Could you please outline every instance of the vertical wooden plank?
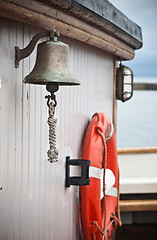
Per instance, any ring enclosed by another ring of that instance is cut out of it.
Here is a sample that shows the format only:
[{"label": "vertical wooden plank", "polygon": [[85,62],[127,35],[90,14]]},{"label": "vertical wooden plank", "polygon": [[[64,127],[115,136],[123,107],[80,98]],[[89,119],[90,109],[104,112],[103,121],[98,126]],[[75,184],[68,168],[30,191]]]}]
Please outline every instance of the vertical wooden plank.
[{"label": "vertical wooden plank", "polygon": [[3,188],[4,189],[0,192],[1,196],[0,213],[1,211],[0,224],[0,235],[2,239],[6,239],[7,237],[7,228],[8,224],[7,220],[8,208],[8,166],[8,138],[9,134],[8,123],[9,116],[8,107],[9,103],[8,99],[9,79],[8,81],[9,71],[8,61],[9,55],[9,22],[2,18],[1,19],[1,53],[3,57],[0,58],[1,76],[1,118],[2,116],[1,123],[1,130],[0,128],[1,134],[0,133],[1,141],[1,149],[0,170],[0,181]]},{"label": "vertical wooden plank", "polygon": [[[35,216],[34,209],[35,204],[34,200],[35,194],[35,148],[35,117],[36,113],[35,108],[36,100],[36,89],[35,85],[30,85],[26,84],[28,88],[29,85],[29,127],[28,132],[29,130],[28,141],[28,147],[29,151],[28,156],[28,164],[29,168],[28,175],[28,205],[29,211],[27,225],[28,223],[28,239],[34,239],[34,228]],[[30,55],[29,60],[28,75],[34,66],[36,55],[36,51],[35,49],[31,55]],[[30,26],[29,30],[30,38],[30,39],[36,34],[36,30],[35,28]]]},{"label": "vertical wooden plank", "polygon": [[116,92],[116,76],[117,62],[115,58],[114,61],[114,65],[113,70],[114,68],[114,72],[113,75],[114,73],[113,86],[113,123],[115,131],[116,133],[117,131],[117,107]]},{"label": "vertical wooden plank", "polygon": [[[22,189],[21,196],[21,236],[23,240],[27,239],[28,229],[28,220],[32,221],[29,217],[28,212],[29,214],[28,203],[28,178],[29,166],[28,162],[29,156],[29,147],[28,143],[29,133],[29,117],[30,111],[29,90],[29,85],[25,84],[22,84],[22,100],[23,98],[22,107],[22,152],[21,167],[21,171],[22,175],[21,176],[21,191]],[[23,47],[25,47],[30,41],[30,29],[28,25],[24,25],[23,32]],[[24,78],[29,72],[29,58],[25,58],[22,62],[22,82]]]},{"label": "vertical wooden plank", "polygon": [[46,209],[46,202],[45,204],[46,196],[46,165],[48,164],[47,161],[47,144],[48,140],[47,121],[47,108],[46,101],[44,98],[47,93],[46,90],[45,86],[42,86],[41,91],[41,120],[40,124],[41,134],[40,149],[41,147],[40,163],[41,167],[40,178],[41,178],[40,183],[40,197],[39,195],[40,201],[40,217],[39,215],[40,220],[39,224],[40,238],[42,240],[42,239],[46,239],[45,236],[46,235],[45,230],[45,225],[46,213],[45,215]]},{"label": "vertical wooden plank", "polygon": [[40,204],[40,189],[41,185],[40,181],[41,173],[41,162],[40,164],[41,158],[40,159],[41,151],[41,113],[40,108],[41,110],[41,104],[42,98],[41,93],[42,87],[40,86],[36,86],[35,91],[35,105],[34,132],[34,138],[35,142],[34,147],[34,159],[35,163],[34,167],[34,172],[35,176],[34,177],[34,186],[35,184],[34,193],[34,210],[35,208],[34,215],[34,224],[33,222],[34,228],[34,239],[39,239],[39,210]]},{"label": "vertical wooden plank", "polygon": [[[15,117],[15,140],[16,148],[15,152],[16,160],[15,166],[16,164],[15,171],[15,194],[14,215],[14,220],[15,238],[16,240],[20,240],[21,238],[21,210],[21,203],[22,205],[21,198],[22,188],[21,184],[22,172],[22,130],[23,132],[22,125],[22,101],[23,103],[22,94],[22,62],[20,62],[19,66],[15,71],[15,80],[16,78],[15,85],[15,112],[16,110]],[[21,35],[23,31],[23,26],[21,23],[17,23],[16,26],[16,46],[18,46],[21,48],[23,47],[23,43]]]},{"label": "vertical wooden plank", "polygon": [[8,58],[9,74],[8,83],[9,81],[8,88],[8,131],[9,129],[8,138],[8,203],[7,216],[8,220],[7,237],[9,239],[14,239],[14,228],[13,224],[14,214],[14,203],[15,197],[14,199],[15,189],[15,168],[16,164],[15,157],[15,109],[15,83],[16,79],[15,79],[14,58],[15,56],[14,47],[16,43],[16,26],[15,22],[9,21],[9,26],[8,45],[9,53]]},{"label": "vertical wooden plank", "polygon": [[[1,107],[2,103],[2,97],[1,99],[2,95],[2,89],[1,91],[2,87],[2,73],[1,64],[0,65],[0,131],[1,129],[1,125],[2,111],[2,105]],[[0,21],[0,41],[2,44],[2,21]],[[2,144],[1,140],[2,140],[0,136],[0,170],[1,168],[1,148]],[[1,176],[1,170],[0,173],[0,190],[1,188],[0,192],[2,190],[1,181],[2,181]],[[2,49],[0,46],[0,56],[2,56]],[[1,63],[1,59],[0,62]]]}]

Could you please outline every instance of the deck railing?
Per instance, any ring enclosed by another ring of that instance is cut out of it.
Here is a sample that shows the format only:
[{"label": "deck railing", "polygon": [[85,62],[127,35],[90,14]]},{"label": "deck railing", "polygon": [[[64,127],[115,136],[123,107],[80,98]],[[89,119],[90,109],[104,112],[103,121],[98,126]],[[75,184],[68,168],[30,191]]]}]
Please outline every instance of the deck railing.
[{"label": "deck railing", "polygon": [[[118,154],[122,161],[128,161],[129,158],[129,160],[130,168],[129,165],[127,170],[126,168],[126,176],[127,176],[127,172],[129,169],[129,173],[128,175],[130,175],[130,171],[131,171],[135,170],[135,171],[132,178],[132,182],[131,183],[131,178],[127,179],[128,178],[123,178],[127,181],[126,182],[128,181],[128,187],[130,183],[132,186],[132,190],[134,189],[136,194],[137,193],[138,193],[137,189],[140,189],[143,180],[143,186],[145,183],[147,189],[150,188],[153,193],[157,193],[157,174],[154,174],[154,169],[157,169],[157,147],[146,147],[144,148],[124,148],[118,149]],[[126,212],[147,211],[157,211],[157,199],[138,199],[138,200],[131,199],[129,200],[120,200],[120,208],[121,212]],[[134,83],[134,90],[157,90],[157,83]],[[143,171],[145,172],[140,177],[137,175],[137,171],[131,166],[136,163],[136,167],[139,168],[138,159],[139,159],[141,163],[143,163],[143,165],[141,164],[141,170],[140,168],[138,172]],[[142,178],[144,174],[146,175],[146,178]],[[142,191],[146,188],[142,187],[142,188]],[[147,165],[147,161],[150,161]],[[146,167],[142,166],[146,164]],[[125,189],[127,189],[126,186]]]},{"label": "deck railing", "polygon": [[[136,194],[138,193],[143,194],[148,193],[152,194],[157,193],[157,176],[156,172],[157,166],[157,147],[148,147],[144,148],[132,148],[118,149],[119,160],[121,173],[122,173],[121,186],[122,193],[125,194],[131,193]],[[141,199],[135,200],[131,199],[129,200],[120,200],[120,208],[121,212],[150,211],[157,211],[157,199]]]},{"label": "deck railing", "polygon": [[134,90],[157,90],[157,83],[134,83]]},{"label": "deck railing", "polygon": [[157,153],[157,147],[147,147],[143,148],[122,148],[118,149],[118,154],[136,154],[140,153],[138,154],[151,153]]}]

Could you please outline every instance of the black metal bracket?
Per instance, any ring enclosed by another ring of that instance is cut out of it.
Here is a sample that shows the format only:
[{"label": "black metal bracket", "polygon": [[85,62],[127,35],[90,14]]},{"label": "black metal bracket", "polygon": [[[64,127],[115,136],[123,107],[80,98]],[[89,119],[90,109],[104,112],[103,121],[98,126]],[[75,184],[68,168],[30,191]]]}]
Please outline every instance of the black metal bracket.
[{"label": "black metal bracket", "polygon": [[52,31],[42,32],[35,35],[30,42],[25,48],[21,49],[17,46],[15,46],[15,62],[14,64],[16,69],[17,67],[18,69],[19,65],[20,60],[21,60],[29,56],[33,51],[38,40],[44,37],[49,37],[55,41],[57,41],[57,37],[59,36],[59,32],[54,29]]},{"label": "black metal bracket", "polygon": [[[66,176],[65,185],[66,187],[70,187],[70,185],[83,186],[88,185],[90,184],[89,171],[90,160],[78,159],[70,159],[70,158],[68,155],[66,158]],[[70,177],[70,165],[76,166],[80,166],[81,168],[81,176]]]}]

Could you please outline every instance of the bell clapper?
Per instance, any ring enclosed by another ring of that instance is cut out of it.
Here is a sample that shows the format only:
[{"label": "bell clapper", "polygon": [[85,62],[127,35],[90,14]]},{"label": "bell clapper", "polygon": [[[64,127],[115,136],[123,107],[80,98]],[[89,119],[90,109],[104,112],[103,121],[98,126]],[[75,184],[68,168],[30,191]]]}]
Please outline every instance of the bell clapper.
[{"label": "bell clapper", "polygon": [[[54,94],[59,88],[57,84],[47,84],[46,89],[51,93],[51,97],[50,95],[45,96],[45,98],[49,100],[47,100],[47,105],[49,109],[48,126],[49,124],[49,143],[50,147],[48,151],[47,152],[48,157],[48,161],[52,163],[58,161],[58,154],[59,152],[57,148],[56,147],[56,129],[57,117],[56,119],[54,115],[55,113],[55,108],[57,104],[56,98]],[[49,101],[52,100],[51,102]]]}]

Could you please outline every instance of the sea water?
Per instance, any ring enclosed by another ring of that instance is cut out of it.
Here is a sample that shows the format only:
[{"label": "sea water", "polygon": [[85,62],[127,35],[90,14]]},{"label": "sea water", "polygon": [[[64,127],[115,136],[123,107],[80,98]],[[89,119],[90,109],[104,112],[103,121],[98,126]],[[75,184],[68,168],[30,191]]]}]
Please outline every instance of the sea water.
[{"label": "sea water", "polygon": [[[117,142],[118,148],[124,148],[145,147],[157,147],[157,90],[152,91],[152,90],[147,91],[139,90],[135,90],[132,98],[124,103],[118,101],[117,122]],[[157,83],[157,78],[136,78],[133,82],[142,82],[153,83],[153,82]]]}]

